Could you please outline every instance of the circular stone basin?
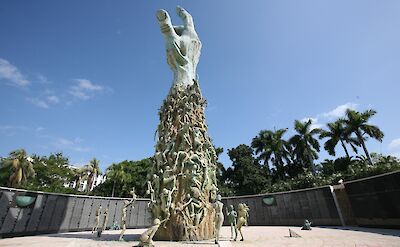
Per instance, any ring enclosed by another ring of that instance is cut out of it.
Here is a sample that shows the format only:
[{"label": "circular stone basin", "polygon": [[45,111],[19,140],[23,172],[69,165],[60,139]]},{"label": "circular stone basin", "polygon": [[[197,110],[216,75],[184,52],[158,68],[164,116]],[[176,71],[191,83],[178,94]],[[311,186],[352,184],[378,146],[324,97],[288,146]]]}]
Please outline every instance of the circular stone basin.
[{"label": "circular stone basin", "polygon": [[15,200],[18,207],[26,207],[30,205],[35,201],[36,197],[26,196],[16,196],[16,200]]}]

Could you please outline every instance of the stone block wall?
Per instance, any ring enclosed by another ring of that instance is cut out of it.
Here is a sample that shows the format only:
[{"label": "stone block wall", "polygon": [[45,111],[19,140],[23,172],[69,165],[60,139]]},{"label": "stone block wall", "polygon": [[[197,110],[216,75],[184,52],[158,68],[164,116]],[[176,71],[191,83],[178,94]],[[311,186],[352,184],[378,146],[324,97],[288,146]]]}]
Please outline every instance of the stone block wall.
[{"label": "stone block wall", "polygon": [[[95,222],[95,212],[101,205],[103,213],[106,208],[109,210],[107,226],[110,227],[114,221],[119,225],[121,221],[121,217],[124,198],[111,198],[87,196],[57,194],[53,193],[34,192],[0,187],[0,237],[31,235],[48,233],[91,230]],[[127,211],[127,228],[141,228],[148,227],[151,222],[151,216],[147,209],[148,199],[138,199],[132,208]],[[21,208],[16,205],[16,196],[25,195],[37,198],[34,203],[26,207]]]},{"label": "stone block wall", "polygon": [[346,191],[350,201],[357,225],[362,226],[384,227],[395,228],[400,228],[400,171],[399,171],[371,177],[344,183]]},{"label": "stone block wall", "polygon": [[[304,219],[309,219],[317,226],[338,226],[342,225],[338,211],[342,211],[343,223],[353,225],[379,227],[400,228],[400,171],[398,171],[363,179],[347,182],[333,193],[330,186],[285,192],[257,195],[231,197],[223,198],[224,206],[234,205],[236,210],[239,203],[245,203],[250,207],[249,225],[257,226],[268,225],[294,225],[299,226],[303,224]],[[95,211],[101,205],[103,210],[108,207],[109,213],[108,228],[112,225],[114,221],[120,224],[124,198],[117,198],[71,195],[37,192],[0,187],[0,237],[7,237],[62,232],[91,230],[95,222]],[[132,208],[127,210],[127,228],[144,228],[151,225],[151,214],[147,209],[148,199],[138,199]],[[16,205],[15,198],[20,195],[26,195],[36,197],[35,202],[29,206],[21,208]],[[336,206],[334,198],[335,193],[339,208]],[[266,197],[269,204],[263,202]]]},{"label": "stone block wall", "polygon": [[[295,225],[300,226],[304,224],[304,219],[308,219],[312,221],[314,225],[341,225],[340,219],[329,186],[324,187],[286,192],[266,194],[261,195],[243,196],[224,198],[223,202],[225,206],[234,205],[236,211],[238,203],[246,203],[250,208],[248,224],[261,226],[264,225]],[[276,201],[272,205],[268,205],[262,201],[265,198]],[[227,224],[227,219],[225,219],[225,224]]]}]

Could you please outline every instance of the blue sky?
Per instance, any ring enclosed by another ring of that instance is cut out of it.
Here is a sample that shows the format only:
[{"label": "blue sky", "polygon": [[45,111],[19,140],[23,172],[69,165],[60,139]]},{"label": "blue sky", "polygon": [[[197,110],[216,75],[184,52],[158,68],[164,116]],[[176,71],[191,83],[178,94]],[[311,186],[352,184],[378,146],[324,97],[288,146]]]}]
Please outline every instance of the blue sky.
[{"label": "blue sky", "polygon": [[[155,142],[153,138],[158,122],[157,111],[167,94],[172,81],[172,73],[166,63],[163,39],[155,18],[155,11],[161,7],[169,11],[174,24],[180,23],[175,11],[175,5],[181,5],[192,14],[203,47],[198,70],[202,91],[208,102],[206,117],[214,144],[229,149],[243,143],[249,144],[261,129],[292,128],[295,119],[313,118],[316,126],[321,126],[341,115],[347,107],[363,110],[373,108],[379,112],[371,121],[381,127],[385,134],[384,142],[368,141],[370,151],[400,155],[399,105],[400,71],[400,1],[294,1],[152,1],[36,1],[2,0],[0,7],[0,156],[6,156],[12,149],[25,148],[29,153],[46,154],[61,151],[68,156],[73,164],[84,164],[93,157],[98,157],[104,170],[112,162],[141,159],[153,155]],[[221,158],[226,167],[232,164],[225,153]],[[323,150],[321,158],[329,157]],[[338,146],[338,155],[343,155]],[[293,134],[292,129],[286,136]]]}]

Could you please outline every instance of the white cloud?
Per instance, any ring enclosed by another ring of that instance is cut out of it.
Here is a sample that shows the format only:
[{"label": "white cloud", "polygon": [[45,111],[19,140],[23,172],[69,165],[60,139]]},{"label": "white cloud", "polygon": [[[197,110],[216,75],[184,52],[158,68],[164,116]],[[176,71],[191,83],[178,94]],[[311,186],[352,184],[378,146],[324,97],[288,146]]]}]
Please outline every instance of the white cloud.
[{"label": "white cloud", "polygon": [[58,97],[54,95],[49,95],[51,96],[47,96],[47,100],[48,102],[56,104],[60,102],[58,101],[60,101]]},{"label": "white cloud", "polygon": [[27,100],[35,106],[37,106],[37,107],[46,109],[49,108],[49,104],[45,101],[37,98],[27,98]]},{"label": "white cloud", "polygon": [[351,102],[345,104],[337,106],[336,108],[328,112],[324,113],[323,113],[320,115],[326,118],[339,118],[344,116],[346,112],[347,109],[350,109],[355,110],[358,106],[359,105]]},{"label": "white cloud", "polygon": [[40,126],[35,129],[36,132],[40,132],[44,130],[45,130],[45,128]]},{"label": "white cloud", "polygon": [[87,100],[95,96],[96,93],[100,93],[104,91],[106,89],[102,86],[94,83],[89,80],[85,79],[73,79],[73,81],[74,85],[70,87],[69,93],[76,98],[83,100]]},{"label": "white cloud", "polygon": [[16,86],[24,87],[30,84],[30,82],[25,78],[17,67],[13,65],[8,61],[4,59],[0,58],[0,79],[3,79]]},{"label": "white cloud", "polygon": [[391,150],[400,150],[400,138],[398,138],[393,140],[389,143],[388,148]]},{"label": "white cloud", "polygon": [[27,98],[27,100],[35,106],[38,107],[45,109],[47,109],[51,106],[50,105],[59,103],[60,101],[60,100],[57,96],[53,95],[48,95],[50,96],[47,96],[39,98]]},{"label": "white cloud", "polygon": [[308,117],[310,118],[304,118],[299,121],[304,122],[309,122],[307,121],[311,120],[311,124],[310,128],[312,129],[321,128],[322,126],[323,125],[318,122],[318,118],[314,118]]},{"label": "white cloud", "polygon": [[39,73],[39,74],[36,75],[37,79],[40,84],[48,84],[52,83],[48,80],[48,78],[43,75]]},{"label": "white cloud", "polygon": [[79,152],[89,152],[91,149],[87,147],[84,147],[80,146],[80,143],[84,140],[78,137],[74,139],[73,140],[64,138],[57,138],[54,143],[54,145],[56,148],[63,149],[68,149],[73,150]]}]

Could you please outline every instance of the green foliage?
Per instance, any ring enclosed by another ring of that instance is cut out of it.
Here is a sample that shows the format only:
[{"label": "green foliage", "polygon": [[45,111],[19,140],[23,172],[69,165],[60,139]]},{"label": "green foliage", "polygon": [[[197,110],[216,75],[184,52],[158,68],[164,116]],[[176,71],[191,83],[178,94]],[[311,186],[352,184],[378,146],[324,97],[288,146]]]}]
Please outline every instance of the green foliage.
[{"label": "green foliage", "polygon": [[335,149],[338,143],[340,142],[346,154],[346,158],[350,158],[350,156],[346,146],[345,143],[348,143],[353,149],[357,154],[357,149],[354,147],[360,145],[357,140],[356,138],[352,138],[351,136],[351,132],[344,126],[344,121],[340,119],[328,124],[327,123],[328,130],[321,130],[319,138],[321,139],[326,138],[328,138],[324,145],[324,148],[330,155],[335,156],[336,154]]},{"label": "green foliage", "polygon": [[232,168],[228,169],[229,179],[227,179],[228,185],[230,185],[236,195],[256,194],[261,192],[268,181],[261,167],[254,157],[252,148],[246,145],[242,144],[235,148],[228,150],[228,154],[233,163]]},{"label": "green foliage", "polygon": [[9,157],[1,160],[1,167],[5,169],[9,168],[8,186],[17,187],[25,184],[29,178],[34,177],[35,173],[32,162],[31,158],[29,157],[24,149],[14,150],[14,151],[10,152]]},{"label": "green foliage", "polygon": [[393,171],[397,171],[400,170],[400,161],[398,158],[391,156],[385,156],[380,154],[372,153],[371,155],[374,164],[370,165],[368,159],[350,159],[346,157],[339,158],[335,160],[324,160],[318,167],[317,174],[313,175],[309,170],[306,170],[301,174],[294,178],[279,181],[271,186],[265,188],[262,192],[267,193],[300,189],[337,184],[340,180],[345,181],[349,181],[381,174]]},{"label": "green foliage", "polygon": [[263,160],[265,169],[269,169],[268,161],[270,161],[272,166],[276,167],[272,172],[280,179],[284,179],[286,175],[285,174],[285,168],[284,170],[285,162],[288,163],[290,162],[290,156],[291,148],[288,142],[282,138],[288,129],[280,129],[275,131],[268,130],[264,130],[260,131],[258,135],[252,141],[251,145],[254,149],[256,154],[260,154],[259,155],[256,160]]},{"label": "green foliage", "polygon": [[[280,129],[276,131],[262,130],[251,142],[251,148],[244,144],[227,151],[232,162],[232,167],[222,170],[219,182],[223,195],[233,195],[252,194],[262,192],[274,192],[301,189],[334,184],[341,180],[348,181],[393,171],[400,170],[400,163],[398,158],[390,156],[384,156],[373,153],[369,155],[365,145],[366,135],[382,142],[383,132],[377,127],[368,123],[369,119],[377,113],[373,110],[368,110],[364,112],[359,112],[352,110],[347,110],[346,117],[327,124],[327,130],[311,129],[311,121],[303,122],[296,120],[294,126],[296,134],[287,140],[282,138],[288,129]],[[326,138],[324,148],[332,156],[336,155],[335,148],[340,143],[347,156],[334,159],[326,159],[319,164],[314,165],[314,161],[318,158],[318,153],[320,149],[320,145],[316,136],[322,139]],[[346,145],[350,146],[355,153],[357,153],[357,147],[362,147],[366,156],[351,157]],[[254,159],[253,150],[258,156]],[[259,165],[259,161],[263,161],[263,165]]]},{"label": "green foliage", "polygon": [[[30,190],[63,193],[80,193],[72,188],[66,188],[65,185],[67,185],[74,181],[74,169],[70,168],[68,158],[61,153],[51,154],[47,157],[34,155],[28,158],[26,151],[21,152],[21,150],[17,150],[10,153],[10,156],[2,159],[0,169],[0,186],[8,186]],[[13,166],[7,165],[15,159],[18,153],[23,162],[28,161],[28,163],[22,166],[29,170],[26,172],[22,172],[22,174],[31,174],[34,172],[35,176],[28,176],[24,175],[25,179],[23,177],[20,184],[10,184],[5,182],[12,178],[15,170]]]},{"label": "green foliage", "polygon": [[83,168],[88,172],[87,180],[86,193],[89,194],[94,182],[95,182],[95,178],[99,175],[101,175],[101,172],[99,166],[99,161],[95,158],[94,158],[89,162],[90,163]]},{"label": "green foliage", "polygon": [[139,161],[123,161],[119,163],[111,165],[107,170],[106,174],[107,178],[105,182],[94,188],[95,189],[91,192],[95,195],[104,196],[112,196],[114,187],[114,196],[121,197],[130,197],[130,192],[134,186],[136,194],[140,197],[145,197],[146,195],[148,174],[150,174],[153,163],[151,158],[147,158]]},{"label": "green foliage", "polygon": [[346,117],[342,120],[345,126],[346,131],[349,133],[354,133],[357,139],[364,151],[366,157],[370,164],[372,164],[372,160],[366,147],[365,142],[366,135],[379,141],[382,142],[384,134],[377,126],[371,125],[368,122],[370,118],[376,114],[376,111],[371,109],[363,112],[359,112],[349,109],[346,112]]},{"label": "green foliage", "polygon": [[24,186],[25,189],[46,191],[51,192],[67,193],[76,192],[70,188],[65,188],[64,184],[70,184],[73,180],[73,171],[69,166],[69,162],[68,158],[61,153],[55,153],[57,154],[52,154],[48,157],[45,156],[41,157],[37,156],[33,156],[33,165],[35,169],[36,173],[36,177]]},{"label": "green foliage", "polygon": [[310,118],[308,121],[304,122],[298,121],[300,120],[295,120],[294,127],[296,134],[289,139],[289,143],[292,145],[294,157],[297,163],[301,164],[301,167],[304,168],[311,169],[315,174],[314,160],[318,159],[318,153],[320,150],[320,146],[318,140],[313,137],[321,132],[318,128],[311,129],[312,122]]}]

